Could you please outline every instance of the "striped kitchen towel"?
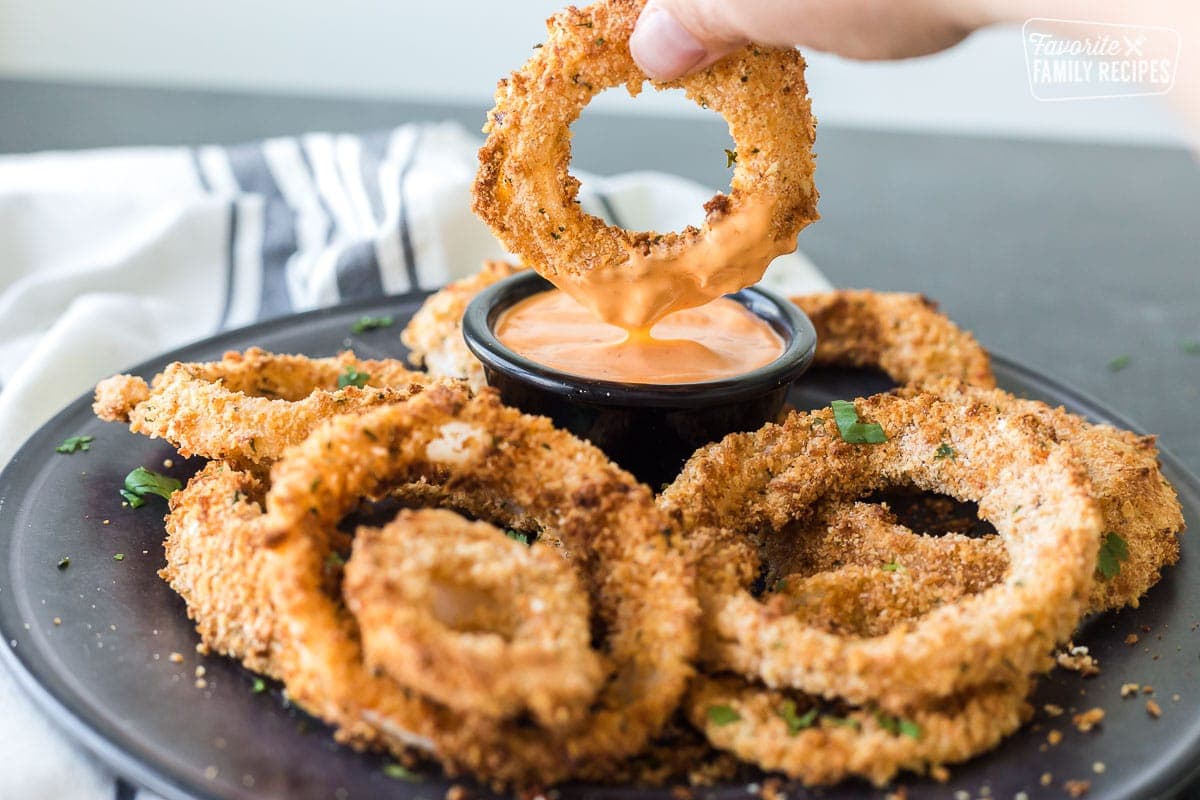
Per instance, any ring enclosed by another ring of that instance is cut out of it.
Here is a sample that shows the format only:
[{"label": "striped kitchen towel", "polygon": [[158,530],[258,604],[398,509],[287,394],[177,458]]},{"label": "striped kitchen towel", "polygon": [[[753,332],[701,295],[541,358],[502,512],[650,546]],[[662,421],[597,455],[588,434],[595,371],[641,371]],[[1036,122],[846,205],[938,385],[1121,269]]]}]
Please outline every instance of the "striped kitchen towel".
[{"label": "striped kitchen towel", "polygon": [[[475,271],[483,259],[507,255],[468,207],[479,139],[453,124],[413,124],[372,135],[318,133],[228,147],[119,149],[0,157],[0,466],[39,425],[102,378],[192,340],[271,317],[362,298],[433,288]],[[0,669],[0,798],[75,800],[147,799],[53,730]],[[584,210],[628,228],[676,230],[700,218],[711,190],[666,174],[639,173],[603,178],[581,175]],[[778,288],[799,293],[829,288],[820,273],[800,254],[777,258],[766,279]]]}]

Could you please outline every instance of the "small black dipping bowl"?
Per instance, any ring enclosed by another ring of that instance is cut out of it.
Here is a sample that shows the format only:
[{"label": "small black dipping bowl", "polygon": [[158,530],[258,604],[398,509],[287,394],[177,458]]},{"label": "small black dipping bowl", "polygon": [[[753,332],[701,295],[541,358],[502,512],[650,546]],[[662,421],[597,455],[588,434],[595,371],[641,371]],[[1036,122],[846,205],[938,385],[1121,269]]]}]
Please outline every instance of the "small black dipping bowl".
[{"label": "small black dipping bowl", "polygon": [[816,333],[809,319],[792,302],[762,288],[749,288],[728,296],[770,324],[784,341],[784,353],[765,366],[728,379],[682,384],[638,384],[592,379],[559,371],[517,354],[498,339],[493,328],[503,312],[526,297],[554,288],[548,281],[530,270],[503,280],[481,291],[470,303],[464,316],[463,331],[467,346],[482,363],[488,384],[498,389],[503,402],[528,413],[550,417],[556,425],[594,443],[621,466],[655,489],[675,478],[684,462],[701,446],[735,432],[755,430],[778,417],[790,384],[810,367],[816,349]]}]

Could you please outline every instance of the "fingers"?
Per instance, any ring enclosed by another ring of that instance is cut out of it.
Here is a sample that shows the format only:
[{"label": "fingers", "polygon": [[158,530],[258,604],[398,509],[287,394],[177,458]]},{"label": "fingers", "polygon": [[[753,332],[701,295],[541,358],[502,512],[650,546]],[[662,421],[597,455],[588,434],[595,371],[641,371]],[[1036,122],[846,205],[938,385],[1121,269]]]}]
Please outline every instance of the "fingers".
[{"label": "fingers", "polygon": [[973,7],[984,0],[749,0],[648,0],[630,40],[631,53],[643,71],[656,80],[671,80],[710,64],[748,42],[776,46],[803,46],[860,59],[902,58],[935,52],[961,41],[980,21]]}]

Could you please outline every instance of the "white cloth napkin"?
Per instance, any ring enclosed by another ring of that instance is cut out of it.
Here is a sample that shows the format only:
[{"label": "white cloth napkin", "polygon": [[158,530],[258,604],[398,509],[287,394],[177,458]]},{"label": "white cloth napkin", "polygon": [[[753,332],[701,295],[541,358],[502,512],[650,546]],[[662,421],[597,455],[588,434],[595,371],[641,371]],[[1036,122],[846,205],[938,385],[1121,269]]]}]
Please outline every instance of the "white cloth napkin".
[{"label": "white cloth napkin", "polygon": [[[475,271],[483,259],[507,255],[468,207],[479,139],[453,124],[415,124],[372,135],[318,133],[228,147],[119,149],[0,157],[0,466],[47,419],[102,378],[184,343],[257,320],[365,297],[434,288]],[[4,669],[0,673],[0,798],[98,800],[134,796],[135,791],[49,725]],[[631,229],[675,230],[699,219],[711,190],[670,175],[637,173],[605,178],[581,175],[584,210]],[[777,258],[763,282],[786,292],[821,291],[830,285],[800,253]]]}]

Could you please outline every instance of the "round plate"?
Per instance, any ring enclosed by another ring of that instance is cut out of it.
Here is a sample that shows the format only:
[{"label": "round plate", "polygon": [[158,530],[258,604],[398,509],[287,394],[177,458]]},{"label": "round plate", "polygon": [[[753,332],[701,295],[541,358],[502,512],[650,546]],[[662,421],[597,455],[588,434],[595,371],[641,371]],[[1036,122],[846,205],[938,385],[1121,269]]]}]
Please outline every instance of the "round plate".
[{"label": "round plate", "polygon": [[[178,458],[171,447],[93,418],[90,394],[69,406],[31,438],[0,476],[0,625],[3,659],[48,715],[121,774],[168,798],[393,798],[437,800],[451,784],[436,774],[413,781],[388,778],[381,759],[335,745],[327,728],[285,704],[277,686],[262,684],[230,659],[196,653],[196,637],[181,600],[155,573],[163,563],[163,503],[154,497],[141,509],[123,508],[119,489],[128,470],[140,465],[186,479],[199,465]],[[1199,595],[1200,567],[1193,539],[1184,537],[1185,556],[1137,608],[1087,620],[1075,639],[1101,661],[1102,674],[1089,679],[1057,670],[1040,681],[1035,704],[1056,704],[1067,711],[1055,719],[1039,710],[1034,722],[990,753],[953,769],[944,786],[912,775],[900,776],[912,797],[952,799],[958,791],[1007,799],[1016,795],[1061,797],[1065,780],[1090,780],[1089,798],[1161,797],[1183,788],[1200,765]],[[133,371],[149,378],[172,360],[213,360],[224,351],[258,345],[270,350],[324,356],[350,346],[363,358],[404,356],[397,334],[424,296],[406,295],[302,314],[230,332],[155,359]],[[1132,426],[1084,397],[1001,358],[993,363],[1000,383],[1012,392],[1063,405],[1094,420]],[[792,392],[792,403],[805,408],[888,388],[886,380],[870,372],[826,371],[807,374]],[[1200,483],[1167,455],[1162,468],[1178,491],[1191,527],[1200,522]],[[616,787],[562,786],[562,798],[669,798],[669,792]],[[862,782],[849,782],[817,792],[788,788],[788,797],[865,798],[883,794]],[[1074,729],[1070,715],[1097,706],[1108,712],[1100,729],[1084,735]],[[1162,717],[1154,720],[1146,711],[1147,694],[1122,700],[1119,688],[1126,682],[1152,686]],[[351,324],[363,314],[395,316],[394,327],[351,336]],[[755,786],[735,785],[699,790],[696,796],[721,800],[754,794]],[[88,453],[56,454],[58,442],[74,435],[95,436]],[[1046,735],[1061,730],[1062,743],[1050,746]],[[205,668],[203,687],[196,685],[199,665]]]}]

